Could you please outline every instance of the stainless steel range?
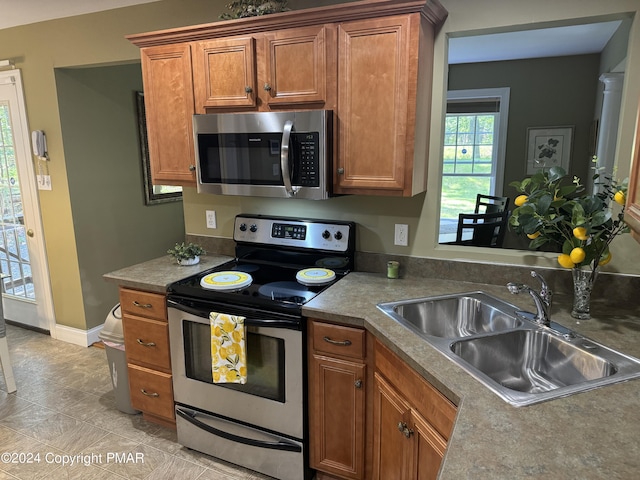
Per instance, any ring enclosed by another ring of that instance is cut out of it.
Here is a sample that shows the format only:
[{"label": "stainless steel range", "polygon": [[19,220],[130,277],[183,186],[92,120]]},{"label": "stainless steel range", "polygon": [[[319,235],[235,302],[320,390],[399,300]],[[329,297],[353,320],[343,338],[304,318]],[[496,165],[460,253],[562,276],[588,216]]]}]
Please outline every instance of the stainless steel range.
[{"label": "stainless steel range", "polygon": [[[310,220],[252,215],[238,215],[235,220],[236,258],[218,267],[175,283],[169,287],[168,304],[170,339],[178,440],[182,445],[284,480],[298,480],[312,477],[308,465],[308,441],[306,415],[306,325],[301,311],[304,304],[353,269],[355,246],[355,224],[350,222]],[[246,383],[213,383],[210,312],[245,317],[247,376]]]}]

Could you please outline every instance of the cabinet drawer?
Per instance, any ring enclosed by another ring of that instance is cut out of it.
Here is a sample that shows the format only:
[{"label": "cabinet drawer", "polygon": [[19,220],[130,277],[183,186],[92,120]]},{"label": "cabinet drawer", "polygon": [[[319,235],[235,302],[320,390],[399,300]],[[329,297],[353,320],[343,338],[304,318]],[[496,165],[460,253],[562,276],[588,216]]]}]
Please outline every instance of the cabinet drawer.
[{"label": "cabinet drawer", "polygon": [[120,297],[121,309],[123,313],[161,320],[167,321],[166,300],[165,295],[160,294],[129,289],[120,288]]},{"label": "cabinet drawer", "polygon": [[365,331],[362,329],[318,322],[311,321],[313,348],[316,352],[321,352],[329,354],[361,359],[365,357]]},{"label": "cabinet drawer", "polygon": [[170,360],[168,325],[166,322],[125,315],[123,317],[123,328],[127,361],[130,363],[140,364],[166,371],[170,371],[171,367]]},{"label": "cabinet drawer", "polygon": [[134,408],[149,414],[169,419],[175,419],[172,385],[172,375],[129,364],[128,367],[131,403]]}]

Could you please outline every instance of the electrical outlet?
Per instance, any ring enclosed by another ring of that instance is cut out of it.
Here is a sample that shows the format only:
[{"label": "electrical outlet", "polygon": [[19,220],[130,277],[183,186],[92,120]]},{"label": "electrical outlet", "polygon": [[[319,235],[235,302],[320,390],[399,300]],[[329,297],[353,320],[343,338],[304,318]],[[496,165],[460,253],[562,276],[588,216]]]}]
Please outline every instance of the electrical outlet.
[{"label": "electrical outlet", "polygon": [[401,246],[408,246],[408,224],[395,224],[395,231],[394,244]]},{"label": "electrical outlet", "polygon": [[207,228],[212,229],[217,229],[216,212],[211,210],[207,210],[206,213],[206,224]]}]

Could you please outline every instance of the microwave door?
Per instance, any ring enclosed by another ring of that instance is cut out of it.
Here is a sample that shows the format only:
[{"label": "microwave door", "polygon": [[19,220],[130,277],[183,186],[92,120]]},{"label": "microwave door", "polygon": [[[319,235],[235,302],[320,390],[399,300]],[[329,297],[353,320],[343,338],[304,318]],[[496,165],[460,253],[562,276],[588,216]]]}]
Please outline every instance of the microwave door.
[{"label": "microwave door", "polygon": [[284,125],[281,144],[280,159],[282,178],[287,197],[294,197],[299,188],[292,185],[291,179],[292,177],[290,167],[290,159],[289,146],[291,135],[293,128],[293,123],[291,120],[287,120]]}]

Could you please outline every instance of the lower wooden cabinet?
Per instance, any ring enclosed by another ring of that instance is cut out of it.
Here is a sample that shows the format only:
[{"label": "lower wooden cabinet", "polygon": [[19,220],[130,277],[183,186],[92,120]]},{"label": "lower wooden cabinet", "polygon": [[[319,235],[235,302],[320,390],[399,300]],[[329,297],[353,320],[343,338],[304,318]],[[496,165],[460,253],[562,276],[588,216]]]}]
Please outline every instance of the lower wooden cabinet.
[{"label": "lower wooden cabinet", "polygon": [[452,429],[457,407],[382,344],[376,342],[375,348],[376,368],[374,384],[373,443],[373,478],[380,480],[392,479],[405,480],[427,480],[436,478],[444,455],[449,435]]},{"label": "lower wooden cabinet", "polygon": [[326,476],[319,472],[317,479],[336,478],[361,480],[365,478],[365,465],[367,404],[368,370],[366,362],[366,332],[362,329],[309,321],[309,396],[310,464],[313,469],[332,475]]},{"label": "lower wooden cabinet", "polygon": [[129,385],[132,407],[143,412],[144,419],[175,429],[175,413],[174,409],[166,302],[166,295],[126,288],[120,288],[120,297],[126,358],[128,367]]}]

